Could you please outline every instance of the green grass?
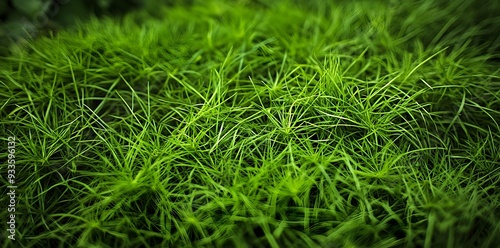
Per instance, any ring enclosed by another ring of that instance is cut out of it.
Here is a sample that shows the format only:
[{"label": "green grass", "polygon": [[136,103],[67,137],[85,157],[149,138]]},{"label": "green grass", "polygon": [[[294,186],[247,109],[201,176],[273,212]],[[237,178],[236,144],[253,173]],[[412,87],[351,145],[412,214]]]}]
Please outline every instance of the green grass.
[{"label": "green grass", "polygon": [[[154,19],[143,13],[132,13],[121,19],[94,19],[54,35],[11,45],[9,55],[0,59],[0,135],[4,141],[0,158],[7,160],[7,136],[16,135],[17,241],[9,241],[2,230],[2,247],[495,247],[500,241],[500,75],[497,2],[478,4],[472,1],[339,1],[334,4],[316,0],[307,3],[213,0],[160,10]],[[7,217],[7,167],[2,165],[2,215]]]}]

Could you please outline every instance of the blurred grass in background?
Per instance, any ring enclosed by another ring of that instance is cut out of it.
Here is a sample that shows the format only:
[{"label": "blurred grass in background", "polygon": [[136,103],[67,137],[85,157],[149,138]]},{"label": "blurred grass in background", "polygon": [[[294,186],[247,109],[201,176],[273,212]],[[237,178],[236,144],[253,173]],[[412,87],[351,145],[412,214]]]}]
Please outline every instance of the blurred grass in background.
[{"label": "blurred grass in background", "polygon": [[189,5],[192,1],[166,0],[87,0],[2,0],[0,3],[0,45],[5,46],[20,39],[27,39],[34,38],[41,35],[48,35],[62,28],[72,26],[79,20],[87,20],[92,17],[113,16],[119,16],[131,11],[147,10],[151,14],[155,14],[155,11],[163,7],[180,3]]},{"label": "blurred grass in background", "polygon": [[[197,1],[189,0],[125,0],[121,1],[115,0],[4,0],[0,2],[0,37],[4,46],[7,40],[13,40],[32,37],[40,33],[44,34],[48,31],[54,30],[74,24],[78,20],[85,20],[92,16],[122,15],[130,11],[145,10],[154,17],[162,14],[158,11],[164,6],[180,5],[191,6]],[[412,26],[426,29],[429,38],[439,34],[443,26],[454,32],[470,32],[469,27],[488,26],[497,30],[499,26],[495,21],[500,10],[500,2],[493,0],[479,1],[475,0],[455,1],[448,0],[428,1],[423,0],[410,2],[394,0],[388,1],[375,1],[383,3],[388,8],[396,8],[403,3],[408,8],[403,8],[399,14],[408,16],[402,26],[407,30],[391,30],[401,35],[410,31],[416,34],[423,30],[413,30]],[[336,5],[327,2],[341,4],[349,2],[345,0],[327,1],[316,0],[312,1],[305,1],[293,0],[295,4],[314,15],[323,13],[327,15],[333,11],[329,8]],[[267,7],[278,4],[282,1],[249,0],[231,0],[223,2],[240,5]],[[486,31],[478,36],[477,42],[496,42],[494,49],[497,49],[500,42],[498,32],[490,32]],[[359,0],[355,2],[366,5],[373,4],[374,1]],[[418,9],[430,11],[423,16],[418,16],[414,13],[421,13]]]}]

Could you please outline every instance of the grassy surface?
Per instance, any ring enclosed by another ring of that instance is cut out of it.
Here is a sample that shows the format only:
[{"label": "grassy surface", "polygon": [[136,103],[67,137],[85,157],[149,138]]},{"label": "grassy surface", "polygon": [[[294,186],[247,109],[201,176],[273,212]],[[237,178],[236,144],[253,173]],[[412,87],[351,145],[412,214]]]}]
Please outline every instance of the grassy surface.
[{"label": "grassy surface", "polygon": [[[11,46],[9,55],[0,59],[0,122],[3,147],[7,147],[7,136],[16,136],[17,240],[1,242],[1,247],[374,247],[495,247],[500,241],[500,75],[497,2],[425,1],[355,1],[293,3],[282,1],[266,4],[255,1],[200,1],[189,7],[172,7],[156,12],[155,19],[143,13],[132,13],[120,20],[109,19],[93,20],[55,35]],[[2,240],[6,239],[7,193],[6,166],[2,166]],[[8,159],[6,149],[2,148],[1,161]]]}]

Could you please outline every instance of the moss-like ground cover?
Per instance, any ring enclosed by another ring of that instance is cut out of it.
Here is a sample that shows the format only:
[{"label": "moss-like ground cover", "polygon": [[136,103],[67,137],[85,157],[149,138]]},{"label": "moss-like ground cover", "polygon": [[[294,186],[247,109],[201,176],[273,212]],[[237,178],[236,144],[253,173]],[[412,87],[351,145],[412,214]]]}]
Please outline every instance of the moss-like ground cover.
[{"label": "moss-like ground cover", "polygon": [[494,247],[500,243],[500,79],[497,3],[465,1],[322,1],[298,2],[220,1],[214,0],[163,9],[152,18],[144,13],[131,13],[121,19],[95,19],[68,30],[10,47],[10,54],[0,59],[0,120],[2,143],[1,161],[7,161],[7,136],[16,136],[17,241],[9,241],[6,230],[8,196],[6,162],[2,166],[1,247]]}]

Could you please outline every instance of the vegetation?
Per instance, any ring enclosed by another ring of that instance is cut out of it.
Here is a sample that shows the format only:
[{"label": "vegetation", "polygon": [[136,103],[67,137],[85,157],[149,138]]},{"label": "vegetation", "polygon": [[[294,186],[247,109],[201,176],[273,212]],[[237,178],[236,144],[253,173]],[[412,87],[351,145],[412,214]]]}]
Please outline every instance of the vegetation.
[{"label": "vegetation", "polygon": [[[0,58],[0,135],[6,148],[8,136],[16,136],[17,238],[11,242],[2,230],[2,247],[494,247],[500,242],[500,74],[498,26],[498,2],[481,2],[481,8],[473,1],[306,1],[231,1],[209,0],[157,9],[153,17],[146,11],[131,12],[122,17],[94,18],[46,36],[10,44],[7,55]],[[2,166],[2,192],[7,192],[6,166]],[[7,207],[0,208],[1,216],[8,216]],[[8,195],[2,194],[1,203],[8,203]],[[5,149],[0,158],[7,160]]]}]

